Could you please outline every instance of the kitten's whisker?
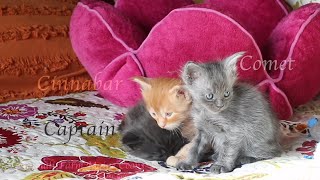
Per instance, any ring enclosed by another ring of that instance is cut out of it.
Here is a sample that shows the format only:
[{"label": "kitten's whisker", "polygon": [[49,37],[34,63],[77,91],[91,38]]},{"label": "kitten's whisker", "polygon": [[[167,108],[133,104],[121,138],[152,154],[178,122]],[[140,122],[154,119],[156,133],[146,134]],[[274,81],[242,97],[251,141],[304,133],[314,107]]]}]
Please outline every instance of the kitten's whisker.
[{"label": "kitten's whisker", "polygon": [[174,134],[178,136],[178,135],[175,129],[171,130],[175,133]]},{"label": "kitten's whisker", "polygon": [[177,129],[173,129],[173,130],[180,139],[182,140],[182,136],[179,134],[179,130],[176,128]]},{"label": "kitten's whisker", "polygon": [[175,132],[178,137],[179,137],[179,134],[177,130],[175,128],[174,130]]},{"label": "kitten's whisker", "polygon": [[180,128],[173,129],[176,131],[176,132],[179,138],[183,141],[183,138],[182,133]]},{"label": "kitten's whisker", "polygon": [[171,132],[171,133],[175,135],[175,133],[174,129],[169,131]]}]

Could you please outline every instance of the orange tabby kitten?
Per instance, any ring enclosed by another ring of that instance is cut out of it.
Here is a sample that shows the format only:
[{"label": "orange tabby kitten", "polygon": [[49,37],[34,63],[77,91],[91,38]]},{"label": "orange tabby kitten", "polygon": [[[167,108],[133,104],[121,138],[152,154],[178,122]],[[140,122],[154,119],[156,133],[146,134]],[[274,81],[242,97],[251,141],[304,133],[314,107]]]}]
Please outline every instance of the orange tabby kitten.
[{"label": "orange tabby kitten", "polygon": [[[187,91],[183,87],[182,81],[180,79],[168,78],[154,78],[134,77],[133,81],[137,82],[141,87],[143,99],[150,114],[156,121],[160,128],[175,131],[180,129],[182,136],[186,138],[191,141],[195,135],[196,130],[190,118],[190,110],[192,101]],[[167,159],[167,165],[175,166],[178,160],[183,158],[184,159],[187,154],[189,148],[191,143],[184,146],[175,156],[172,156]]]}]

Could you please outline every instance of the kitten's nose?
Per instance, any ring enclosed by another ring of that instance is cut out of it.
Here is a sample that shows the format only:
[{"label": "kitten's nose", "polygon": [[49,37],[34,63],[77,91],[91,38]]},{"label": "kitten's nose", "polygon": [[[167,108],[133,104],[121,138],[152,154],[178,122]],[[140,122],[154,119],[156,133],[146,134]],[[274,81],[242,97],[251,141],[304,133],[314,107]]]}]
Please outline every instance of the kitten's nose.
[{"label": "kitten's nose", "polygon": [[215,102],[216,107],[220,109],[225,106],[224,105],[221,101],[220,101],[216,101],[218,102]]},{"label": "kitten's nose", "polygon": [[166,126],[166,122],[161,121],[159,122],[158,123],[159,127],[164,128]]},{"label": "kitten's nose", "polygon": [[220,105],[216,105],[219,109],[223,107],[225,105],[221,104]]}]

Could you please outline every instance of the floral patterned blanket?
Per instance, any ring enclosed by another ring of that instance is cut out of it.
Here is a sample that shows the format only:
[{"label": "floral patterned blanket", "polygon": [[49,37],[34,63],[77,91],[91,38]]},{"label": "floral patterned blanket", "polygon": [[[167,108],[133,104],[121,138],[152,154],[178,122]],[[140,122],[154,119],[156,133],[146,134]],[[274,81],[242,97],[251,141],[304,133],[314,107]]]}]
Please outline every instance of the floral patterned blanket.
[{"label": "floral patterned blanket", "polygon": [[264,179],[277,178],[284,175],[293,179],[300,177],[314,179],[319,176],[320,163],[313,159],[313,153],[317,142],[309,136],[306,122],[309,118],[320,115],[320,100],[316,99],[308,104],[297,109],[293,118],[293,122],[285,121],[280,122],[282,130],[287,136],[286,142],[287,150],[282,157],[245,165],[237,169],[233,172],[219,175],[212,175],[208,171],[211,162],[205,163],[191,171],[179,171],[168,166],[163,162],[146,161],[132,156],[124,151],[119,140],[120,137],[116,129],[124,117],[126,109],[115,106],[100,97],[97,92],[83,92],[85,93],[72,94],[64,96],[25,100],[0,104],[0,179],[23,179],[27,180],[56,179],[123,179],[214,179],[218,180],[227,179]]}]

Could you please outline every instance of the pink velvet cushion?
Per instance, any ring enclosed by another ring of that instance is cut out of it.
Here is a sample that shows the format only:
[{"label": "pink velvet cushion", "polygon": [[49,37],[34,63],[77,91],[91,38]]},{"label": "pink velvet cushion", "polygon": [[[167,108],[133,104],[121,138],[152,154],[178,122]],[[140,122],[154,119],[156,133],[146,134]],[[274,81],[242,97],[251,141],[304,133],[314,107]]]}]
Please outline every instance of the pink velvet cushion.
[{"label": "pink velvet cushion", "polygon": [[[218,60],[239,51],[246,51],[248,56],[243,61],[242,66],[247,67],[252,65],[254,61],[262,59],[260,51],[256,43],[250,34],[237,22],[220,12],[214,10],[212,5],[207,4],[205,5],[194,5],[191,7],[180,8],[173,11],[152,29],[150,33],[139,49],[135,51],[139,60],[145,71],[146,77],[155,77],[164,76],[175,77],[179,76],[181,68],[186,62],[191,60],[195,61],[206,62],[214,60]],[[251,83],[257,83],[264,79],[266,74],[263,68],[260,68],[255,71],[253,69],[249,70],[240,70],[240,78]]]},{"label": "pink velvet cushion", "polygon": [[290,9],[283,0],[205,0],[205,2],[213,5],[217,11],[223,11],[227,15],[234,19],[241,24],[244,25],[248,32],[253,36],[260,48],[264,46],[267,39],[275,27],[282,18],[287,15]]},{"label": "pink velvet cushion", "polygon": [[[276,66],[271,68],[270,74],[274,79],[272,80],[278,88],[282,90],[288,97],[288,106],[293,107],[303,104],[310,100],[320,92],[320,50],[320,4],[316,3],[306,5],[294,11],[282,20],[274,30],[269,38],[266,50],[269,56],[267,58],[272,60]],[[278,109],[282,109],[283,108],[276,103],[272,105]],[[271,99],[275,99],[274,98],[271,94]]]},{"label": "pink velvet cushion", "polygon": [[[101,94],[111,101],[119,105],[133,105],[135,100],[139,98],[138,93],[127,92],[127,89],[134,89],[137,87],[127,79],[135,75],[143,75],[143,69],[136,61],[135,55],[128,53],[138,48],[146,36],[144,27],[154,24],[156,19],[163,18],[171,9],[169,8],[190,4],[190,0],[152,0],[158,6],[153,6],[157,13],[161,12],[162,17],[157,14],[150,14],[148,7],[140,9],[140,12],[148,11],[144,13],[149,15],[139,20],[145,20],[149,23],[142,26],[132,22],[132,18],[126,16],[129,14],[135,17],[141,16],[134,11],[131,12],[129,7],[132,7],[132,0],[121,0],[117,1],[116,8],[108,4],[98,0],[82,0],[74,10],[70,24],[70,37],[73,48],[79,58],[94,81]],[[117,69],[117,71],[107,75],[103,72],[105,68]],[[134,3],[138,6],[147,5],[144,0],[140,0]],[[170,4],[176,2],[174,6]],[[170,7],[166,7],[168,3]],[[125,73],[119,73],[123,71]],[[161,2],[163,3],[160,7]]]},{"label": "pink velvet cushion", "polygon": [[[270,78],[262,66],[253,69],[255,62],[261,63],[263,58],[257,44],[252,36],[246,29],[254,26],[247,24],[251,21],[236,20],[231,18],[236,16],[231,14],[227,7],[217,11],[215,6],[209,4],[205,5],[194,5],[173,10],[163,19],[154,26],[146,38],[138,48],[138,45],[144,37],[142,28],[128,20],[124,14],[106,4],[91,1],[79,3],[71,20],[71,26],[70,30],[71,40],[76,53],[93,78],[97,85],[97,89],[105,98],[114,103],[123,106],[133,106],[140,98],[140,91],[137,85],[130,80],[133,76],[142,75],[149,77],[157,77],[161,76],[178,77],[182,66],[188,61],[192,60],[197,61],[206,62],[214,60],[218,60],[239,51],[247,51],[246,55],[239,65],[249,69],[239,68],[240,79],[255,84]],[[286,101],[285,96],[279,91],[276,95],[284,102]],[[256,26],[266,23],[270,21],[263,21]],[[273,85],[271,84],[264,89],[270,89]],[[125,33],[131,34],[125,37]],[[120,25],[123,20],[125,24]],[[249,0],[247,5],[250,6]]]},{"label": "pink velvet cushion", "polygon": [[164,17],[172,10],[180,7],[188,5],[193,4],[193,0],[117,0],[115,6],[118,9],[126,15],[133,21],[137,23],[141,26],[147,31],[148,31],[158,22]]}]

